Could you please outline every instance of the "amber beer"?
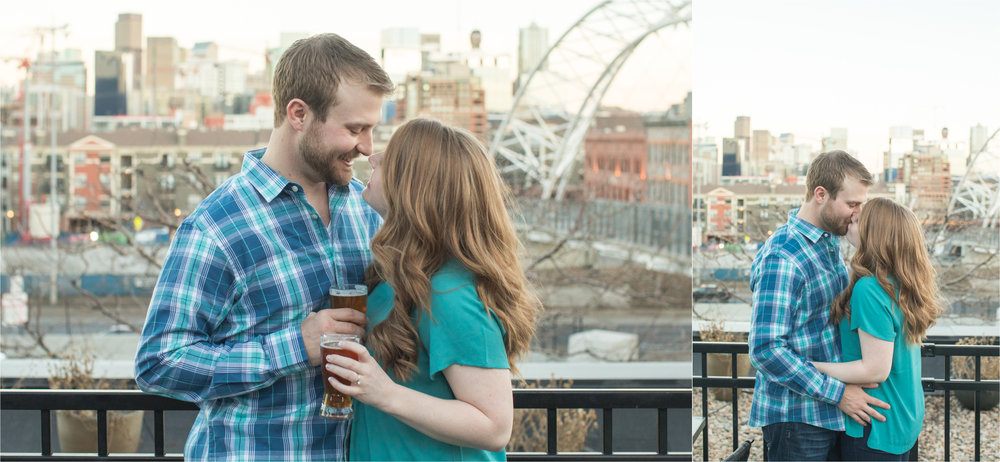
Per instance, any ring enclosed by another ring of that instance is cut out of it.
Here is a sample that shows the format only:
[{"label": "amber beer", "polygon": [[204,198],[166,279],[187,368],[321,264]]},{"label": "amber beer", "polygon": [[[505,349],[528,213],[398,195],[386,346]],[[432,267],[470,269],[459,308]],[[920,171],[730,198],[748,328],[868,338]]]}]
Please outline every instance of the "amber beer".
[{"label": "amber beer", "polygon": [[329,289],[330,299],[330,308],[351,308],[366,314],[367,286],[363,285],[335,285]]},{"label": "amber beer", "polygon": [[329,381],[331,377],[335,378],[345,385],[350,385],[349,381],[338,376],[327,370],[327,355],[341,355],[357,360],[357,354],[339,347],[339,342],[346,340],[360,342],[360,336],[352,334],[322,334],[321,339],[321,352],[323,360],[322,374],[325,392],[321,408],[321,416],[336,419],[344,419],[352,417],[353,413],[351,397],[338,392]]}]

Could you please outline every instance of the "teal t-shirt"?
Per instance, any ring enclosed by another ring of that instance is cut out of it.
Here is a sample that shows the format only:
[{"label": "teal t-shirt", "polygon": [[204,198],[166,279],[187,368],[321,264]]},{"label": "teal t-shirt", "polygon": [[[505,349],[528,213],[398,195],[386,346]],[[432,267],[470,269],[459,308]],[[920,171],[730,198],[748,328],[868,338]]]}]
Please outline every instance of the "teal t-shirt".
[{"label": "teal t-shirt", "polygon": [[[841,335],[843,361],[847,362],[861,359],[861,352],[858,328],[881,340],[894,342],[891,370],[887,379],[876,388],[865,390],[872,396],[889,404],[892,409],[875,408],[887,418],[885,423],[872,419],[872,427],[868,442],[870,448],[894,454],[900,454],[911,449],[919,436],[924,416],[924,396],[921,384],[921,358],[919,345],[906,343],[903,314],[899,307],[882,288],[874,277],[863,277],[855,284],[850,302],[851,316],[842,320],[839,327]],[[863,427],[848,417],[846,421],[846,435],[857,438],[863,437]]]},{"label": "teal t-shirt", "polygon": [[[413,318],[419,334],[419,348],[417,369],[405,383],[389,371],[389,375],[394,381],[414,390],[443,399],[454,399],[454,395],[443,373],[444,369],[454,364],[487,368],[509,368],[504,342],[505,331],[495,314],[484,306],[477,293],[474,275],[454,260],[449,260],[431,279],[431,293],[430,302],[433,319],[420,309],[414,310]],[[460,461],[465,460],[506,460],[505,451],[491,452],[444,443],[427,436],[386,413],[355,400],[354,405],[355,416],[350,438],[349,460],[367,461],[410,460]],[[383,281],[369,294],[367,303],[368,329],[385,320],[391,310],[395,294],[389,285]]]}]

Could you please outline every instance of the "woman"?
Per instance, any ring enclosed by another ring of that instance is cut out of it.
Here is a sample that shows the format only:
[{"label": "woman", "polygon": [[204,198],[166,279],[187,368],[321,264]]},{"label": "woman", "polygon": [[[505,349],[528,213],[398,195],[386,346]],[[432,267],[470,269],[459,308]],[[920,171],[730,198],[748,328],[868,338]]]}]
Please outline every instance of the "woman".
[{"label": "woman", "polygon": [[920,432],[924,415],[924,397],[921,385],[920,341],[942,311],[935,279],[936,273],[929,260],[920,223],[911,211],[889,199],[877,198],[866,203],[856,224],[852,223],[849,238],[856,232],[856,252],[851,261],[851,277],[847,290],[836,299],[831,309],[831,321],[839,323],[844,363],[812,363],[822,372],[847,383],[881,383],[869,394],[890,404],[891,409],[884,411],[885,422],[873,420],[864,427],[851,418],[846,419],[846,435],[841,444],[843,460],[906,460]]},{"label": "woman", "polygon": [[370,156],[373,171],[363,197],[386,221],[372,241],[373,262],[365,274],[369,285],[367,347],[347,341],[343,347],[358,354],[358,361],[335,355],[329,371],[351,382],[348,386],[332,379],[333,386],[356,400],[349,456],[351,460],[505,460],[504,449],[511,435],[513,415],[511,376],[515,358],[528,351],[540,302],[530,289],[517,258],[519,243],[504,204],[506,189],[484,147],[469,133],[435,121],[416,119],[403,124],[393,135],[385,152]]}]

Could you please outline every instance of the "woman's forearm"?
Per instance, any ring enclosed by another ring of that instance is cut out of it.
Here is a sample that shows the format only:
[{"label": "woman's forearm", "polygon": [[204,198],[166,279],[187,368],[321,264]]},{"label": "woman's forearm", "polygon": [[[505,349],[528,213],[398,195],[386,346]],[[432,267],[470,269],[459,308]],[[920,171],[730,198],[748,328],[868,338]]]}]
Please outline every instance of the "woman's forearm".
[{"label": "woman's forearm", "polygon": [[878,366],[871,361],[866,362],[863,358],[860,360],[840,363],[820,362],[811,362],[820,372],[846,383],[860,384],[871,383],[880,383],[884,381],[888,375],[888,371],[882,372]]},{"label": "woman's forearm", "polygon": [[441,399],[413,390],[397,384],[391,396],[380,410],[392,415],[404,423],[432,438],[450,444],[496,452],[504,449],[510,438],[512,422],[495,422],[485,413],[471,404],[457,399]]}]

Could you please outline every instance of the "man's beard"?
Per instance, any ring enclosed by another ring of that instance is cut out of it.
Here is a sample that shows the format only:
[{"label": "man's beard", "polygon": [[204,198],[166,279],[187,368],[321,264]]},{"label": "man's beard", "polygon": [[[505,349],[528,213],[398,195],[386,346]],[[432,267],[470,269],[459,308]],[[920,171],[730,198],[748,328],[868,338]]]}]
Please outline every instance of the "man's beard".
[{"label": "man's beard", "polygon": [[844,236],[847,234],[850,222],[842,219],[834,213],[824,204],[820,209],[820,228],[824,230],[839,236]]},{"label": "man's beard", "polygon": [[[324,182],[329,184],[344,185],[348,184],[353,174],[340,172],[336,163],[346,156],[338,156],[332,152],[324,153],[318,142],[319,137],[318,133],[314,128],[310,128],[308,133],[299,141],[298,149],[306,166],[318,174]],[[352,159],[357,156],[351,155]]]}]

